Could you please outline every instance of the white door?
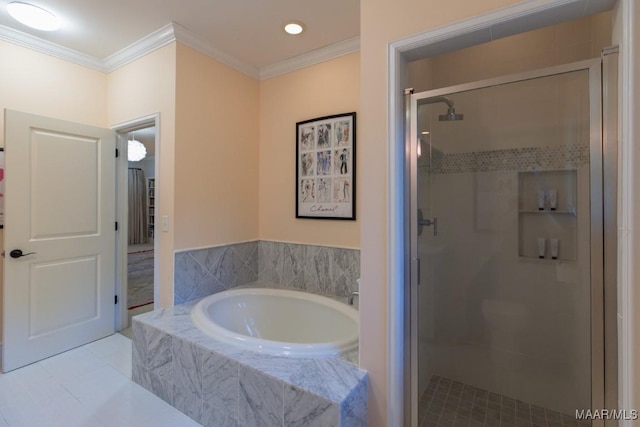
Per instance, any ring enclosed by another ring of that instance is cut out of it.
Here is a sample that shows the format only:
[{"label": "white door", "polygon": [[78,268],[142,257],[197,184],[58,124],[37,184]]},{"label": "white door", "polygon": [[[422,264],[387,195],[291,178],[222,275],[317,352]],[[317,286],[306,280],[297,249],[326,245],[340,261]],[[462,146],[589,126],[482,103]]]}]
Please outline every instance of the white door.
[{"label": "white door", "polygon": [[[5,110],[5,186],[3,347],[2,370],[6,372],[114,333],[115,257],[115,131]],[[17,256],[16,250],[22,251],[23,256]]]}]

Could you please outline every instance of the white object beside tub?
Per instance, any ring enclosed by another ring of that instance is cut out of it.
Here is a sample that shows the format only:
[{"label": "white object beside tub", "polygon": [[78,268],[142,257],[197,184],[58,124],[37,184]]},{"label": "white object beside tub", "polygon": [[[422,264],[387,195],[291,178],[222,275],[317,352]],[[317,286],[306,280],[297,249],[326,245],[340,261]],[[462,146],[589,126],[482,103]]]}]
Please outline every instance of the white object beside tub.
[{"label": "white object beside tub", "polygon": [[355,350],[358,346],[359,323],[357,310],[347,305],[329,298],[309,293],[282,289],[260,288],[241,288],[222,292],[206,297],[197,303],[191,311],[191,319],[196,326],[210,336],[220,341],[263,353],[296,357],[325,357]]},{"label": "white object beside tub", "polygon": [[558,239],[550,239],[550,247],[551,255],[552,259],[557,259],[558,257]]},{"label": "white object beside tub", "polygon": [[538,257],[542,259],[543,258],[545,258],[546,244],[546,239],[544,238],[539,238],[537,239],[538,249]]}]

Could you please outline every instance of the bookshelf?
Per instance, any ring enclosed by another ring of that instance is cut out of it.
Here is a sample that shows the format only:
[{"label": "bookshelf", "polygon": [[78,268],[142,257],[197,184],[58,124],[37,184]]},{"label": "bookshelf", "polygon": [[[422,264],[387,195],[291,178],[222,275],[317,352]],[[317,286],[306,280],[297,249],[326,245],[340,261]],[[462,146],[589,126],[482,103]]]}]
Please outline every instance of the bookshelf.
[{"label": "bookshelf", "polygon": [[154,237],[155,213],[155,178],[149,178],[148,181],[148,221],[149,237],[153,239]]}]

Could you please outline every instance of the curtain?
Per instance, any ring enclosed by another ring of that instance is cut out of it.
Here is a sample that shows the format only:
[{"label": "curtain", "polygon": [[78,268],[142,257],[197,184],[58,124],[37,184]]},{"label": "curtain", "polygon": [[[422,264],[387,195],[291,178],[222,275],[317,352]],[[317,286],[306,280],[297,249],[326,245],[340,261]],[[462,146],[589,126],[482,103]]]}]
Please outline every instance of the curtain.
[{"label": "curtain", "polygon": [[128,173],[128,245],[148,243],[148,218],[147,205],[146,182],[144,172],[140,169],[129,168]]}]

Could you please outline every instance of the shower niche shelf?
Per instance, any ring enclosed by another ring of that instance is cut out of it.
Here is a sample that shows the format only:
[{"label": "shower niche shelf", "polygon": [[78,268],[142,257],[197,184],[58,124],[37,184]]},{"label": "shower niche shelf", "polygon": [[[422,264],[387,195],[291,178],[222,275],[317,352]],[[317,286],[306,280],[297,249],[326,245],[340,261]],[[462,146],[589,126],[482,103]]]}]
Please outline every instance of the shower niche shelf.
[{"label": "shower niche shelf", "polygon": [[[576,261],[577,254],[577,170],[554,170],[548,171],[518,172],[518,179],[518,255],[522,260],[557,261]],[[545,238],[545,259],[538,258],[538,238]],[[551,239],[558,239],[558,259],[552,259],[551,250]],[[551,210],[551,193],[555,190],[556,204],[556,210]],[[538,197],[541,191],[544,195],[544,209],[540,211]]]}]

